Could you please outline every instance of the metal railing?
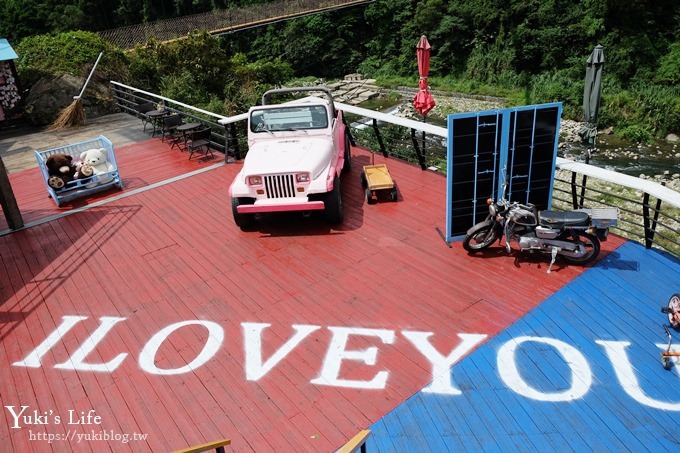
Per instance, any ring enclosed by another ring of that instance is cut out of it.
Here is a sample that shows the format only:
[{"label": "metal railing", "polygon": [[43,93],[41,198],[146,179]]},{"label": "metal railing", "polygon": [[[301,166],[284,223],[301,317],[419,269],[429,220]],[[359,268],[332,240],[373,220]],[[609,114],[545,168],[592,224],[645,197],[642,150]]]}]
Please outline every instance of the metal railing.
[{"label": "metal railing", "polygon": [[593,208],[607,206],[615,206],[619,208],[618,225],[611,230],[624,237],[644,244],[646,248],[656,247],[680,257],[680,194],[660,183],[630,176],[586,164],[565,159],[558,159],[553,190],[553,205],[555,209],[579,209],[585,207]]},{"label": "metal railing", "polygon": [[446,128],[433,124],[371,110],[347,104],[336,102],[337,108],[343,111],[351,127],[352,135],[356,143],[370,150],[375,150],[386,156],[392,156],[419,165],[421,169],[440,170],[446,168],[447,142],[448,133]]},{"label": "metal railing", "polygon": [[[225,154],[226,162],[231,155],[236,159],[241,159],[240,146],[237,138],[240,134],[236,129],[236,123],[232,123],[226,127],[216,122],[225,117],[160,95],[135,88],[115,81],[110,81],[111,88],[116,105],[124,112],[137,116],[136,106],[147,102],[151,102],[181,116],[185,122],[196,122],[211,129],[210,147]],[[242,114],[242,119],[246,119],[248,114]]]},{"label": "metal railing", "polygon": [[[648,248],[659,248],[680,258],[680,193],[653,181],[641,179],[579,162],[558,158],[553,190],[553,208],[560,210],[614,206],[620,209],[619,224],[611,230],[628,239],[642,243]],[[344,112],[349,120],[353,143],[387,156],[395,157],[412,163],[424,170],[441,172],[446,168],[448,132],[446,128],[428,123],[400,117],[342,103],[335,102],[336,107]],[[176,101],[111,81],[118,105],[125,111],[134,114],[133,104],[147,100],[163,101],[179,113],[203,122],[213,128],[214,147],[238,159],[246,152],[246,127],[247,113],[226,117],[189,106]]]}]

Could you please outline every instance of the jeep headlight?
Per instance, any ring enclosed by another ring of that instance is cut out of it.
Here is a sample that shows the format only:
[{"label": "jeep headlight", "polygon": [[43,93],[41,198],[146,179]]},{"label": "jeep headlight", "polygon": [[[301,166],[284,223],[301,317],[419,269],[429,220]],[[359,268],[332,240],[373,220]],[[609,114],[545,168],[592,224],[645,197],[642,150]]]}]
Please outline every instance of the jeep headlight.
[{"label": "jeep headlight", "polygon": [[250,186],[258,186],[262,185],[263,180],[262,176],[258,175],[254,175],[252,176],[248,176],[246,179],[247,184]]},{"label": "jeep headlight", "polygon": [[306,183],[310,182],[311,179],[310,174],[305,172],[306,173],[297,173],[295,176],[297,184],[298,183]]}]

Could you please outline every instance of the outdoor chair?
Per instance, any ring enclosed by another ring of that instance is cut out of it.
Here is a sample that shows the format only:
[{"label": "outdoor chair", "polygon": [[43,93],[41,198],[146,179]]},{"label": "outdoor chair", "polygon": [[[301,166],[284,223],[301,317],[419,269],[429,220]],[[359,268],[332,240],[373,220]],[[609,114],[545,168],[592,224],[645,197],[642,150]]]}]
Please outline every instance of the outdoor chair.
[{"label": "outdoor chair", "polygon": [[189,152],[189,158],[190,160],[195,152],[202,152],[207,156],[208,152],[211,158],[214,156],[210,147],[211,132],[211,128],[204,128],[192,132],[187,141],[186,148]]},{"label": "outdoor chair", "polygon": [[147,123],[151,123],[151,118],[146,113],[156,109],[152,102],[144,102],[146,103],[137,104],[135,107],[135,111],[137,112],[137,116],[142,120],[143,124],[143,129],[145,133]]},{"label": "outdoor chair", "polygon": [[177,127],[183,124],[181,115],[177,114],[173,114],[164,118],[161,131],[161,140],[164,141],[167,139],[170,144],[171,150],[174,146],[178,146],[180,142],[183,138],[182,134],[178,132]]}]

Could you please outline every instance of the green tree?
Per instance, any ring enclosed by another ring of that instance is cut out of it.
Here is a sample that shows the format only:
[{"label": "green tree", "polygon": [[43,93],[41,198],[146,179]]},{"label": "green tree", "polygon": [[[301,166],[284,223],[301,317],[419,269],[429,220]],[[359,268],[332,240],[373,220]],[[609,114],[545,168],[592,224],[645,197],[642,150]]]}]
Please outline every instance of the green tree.
[{"label": "green tree", "polygon": [[350,12],[332,12],[310,16],[274,24],[247,32],[229,36],[227,44],[236,52],[246,53],[254,60],[272,59],[289,63],[295,70],[296,75],[303,76],[331,77],[350,72],[355,72],[362,58],[361,48],[357,48],[357,42],[361,39],[357,33],[364,25],[361,10],[357,9]]},{"label": "green tree", "polygon": [[371,28],[373,35],[365,44],[366,50],[366,59],[360,66],[361,71],[373,76],[395,74],[403,76],[413,74],[416,63],[415,58],[415,45],[422,32],[415,29],[413,21],[416,2],[408,0],[379,0],[368,5],[365,10],[364,17],[366,22]]},{"label": "green tree", "polygon": [[659,64],[659,69],[656,75],[656,80],[663,83],[670,84],[676,84],[680,83],[680,42],[675,42],[669,47],[669,52],[660,59]]},{"label": "green tree", "polygon": [[32,1],[24,2],[20,0],[5,0],[0,6],[0,36],[8,38],[12,42],[16,44],[24,37],[36,34],[44,33],[52,28],[48,26],[48,16],[49,7],[43,3]]}]

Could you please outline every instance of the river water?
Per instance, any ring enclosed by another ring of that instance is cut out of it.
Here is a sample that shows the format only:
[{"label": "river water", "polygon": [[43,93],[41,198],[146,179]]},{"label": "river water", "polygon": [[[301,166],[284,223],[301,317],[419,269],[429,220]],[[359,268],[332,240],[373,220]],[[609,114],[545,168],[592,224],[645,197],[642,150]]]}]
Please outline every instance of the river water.
[{"label": "river water", "polygon": [[[665,178],[680,177],[680,147],[677,143],[673,144],[664,141],[660,141],[652,144],[633,144],[621,141],[613,137],[604,137],[598,136],[597,144],[590,158],[590,164],[629,175],[639,177],[643,175],[647,177],[660,176],[665,176]],[[574,143],[567,143],[560,148],[559,156],[579,161],[585,161],[587,150],[583,145]]]}]

